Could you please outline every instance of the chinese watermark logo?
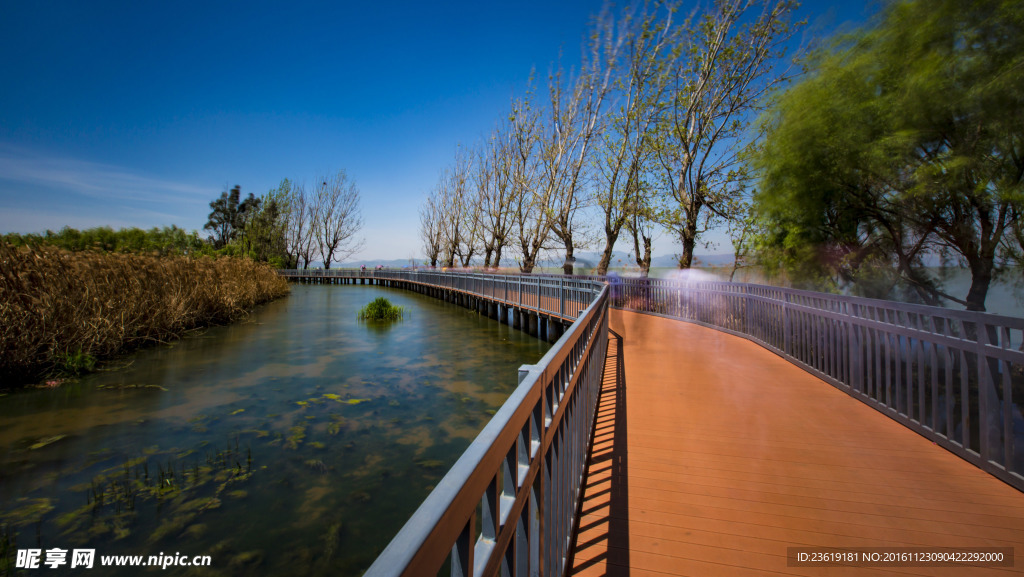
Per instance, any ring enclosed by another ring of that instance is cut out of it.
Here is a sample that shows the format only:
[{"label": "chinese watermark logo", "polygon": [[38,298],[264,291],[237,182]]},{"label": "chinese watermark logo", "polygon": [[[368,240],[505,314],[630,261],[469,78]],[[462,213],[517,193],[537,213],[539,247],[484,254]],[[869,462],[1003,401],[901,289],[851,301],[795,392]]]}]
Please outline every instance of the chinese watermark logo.
[{"label": "chinese watermark logo", "polygon": [[[40,568],[40,564],[45,565],[52,569],[69,564],[67,557],[69,552],[67,549],[54,548],[46,550],[36,549],[21,549],[17,551],[15,568],[33,569]],[[70,568],[93,568],[95,556],[95,549],[75,549],[71,551]],[[45,552],[45,561],[42,559]]]}]

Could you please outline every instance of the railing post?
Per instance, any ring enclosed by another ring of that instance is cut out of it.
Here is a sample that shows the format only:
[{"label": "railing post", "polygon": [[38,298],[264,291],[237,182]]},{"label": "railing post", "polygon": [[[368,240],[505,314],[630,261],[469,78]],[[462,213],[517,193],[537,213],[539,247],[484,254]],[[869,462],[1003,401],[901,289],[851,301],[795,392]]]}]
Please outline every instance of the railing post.
[{"label": "railing post", "polygon": [[[983,469],[989,470],[992,457],[992,446],[990,433],[992,425],[992,411],[998,408],[998,403],[994,397],[992,377],[986,355],[986,346],[989,342],[987,326],[983,321],[975,322],[976,338],[976,353],[978,388],[979,414],[979,450]],[[1004,431],[1005,435],[1014,433]],[[1008,398],[1005,402],[1009,402]]]},{"label": "railing post", "polygon": [[[536,299],[536,304],[535,306],[537,311],[539,311],[541,307],[541,277],[536,277],[537,282]],[[538,334],[539,332],[539,318],[538,316]]]},{"label": "railing post", "polygon": [[565,317],[565,285],[564,287],[565,279],[560,277],[559,282],[559,297],[560,307],[559,312],[560,316]]},{"label": "railing post", "polygon": [[750,292],[750,285],[744,285],[745,303],[745,331],[748,336],[753,336],[752,306],[752,298]]},{"label": "railing post", "polygon": [[848,315],[850,318],[849,325],[850,371],[850,384],[851,388],[863,394],[864,392],[862,347],[856,321],[859,315],[859,307],[856,303],[852,303]]},{"label": "railing post", "polygon": [[470,516],[465,526],[452,549],[451,558],[451,577],[472,577],[474,574],[474,547],[473,538],[475,535],[475,516]]},{"label": "railing post", "polygon": [[789,293],[784,293],[784,299],[782,305],[783,327],[783,353],[789,355],[790,353],[791,338],[790,334],[791,324],[788,305],[790,298]]}]

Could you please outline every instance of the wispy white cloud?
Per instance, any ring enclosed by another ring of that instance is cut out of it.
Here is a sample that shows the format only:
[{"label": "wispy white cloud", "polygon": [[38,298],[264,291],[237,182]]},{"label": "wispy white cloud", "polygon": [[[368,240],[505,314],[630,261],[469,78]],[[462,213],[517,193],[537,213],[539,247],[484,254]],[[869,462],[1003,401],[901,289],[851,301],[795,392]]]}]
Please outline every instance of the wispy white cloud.
[{"label": "wispy white cloud", "polygon": [[105,217],[99,214],[92,214],[78,210],[73,211],[13,208],[4,208],[0,213],[0,232],[41,233],[47,229],[56,230],[65,226],[81,229],[103,226],[118,228],[137,226],[137,223],[118,218]]},{"label": "wispy white cloud", "polygon": [[83,196],[99,201],[115,203],[130,201],[149,203],[204,204],[211,188],[157,178],[127,168],[64,157],[50,156],[10,145],[0,144],[0,181],[10,181],[32,186],[45,187]]}]

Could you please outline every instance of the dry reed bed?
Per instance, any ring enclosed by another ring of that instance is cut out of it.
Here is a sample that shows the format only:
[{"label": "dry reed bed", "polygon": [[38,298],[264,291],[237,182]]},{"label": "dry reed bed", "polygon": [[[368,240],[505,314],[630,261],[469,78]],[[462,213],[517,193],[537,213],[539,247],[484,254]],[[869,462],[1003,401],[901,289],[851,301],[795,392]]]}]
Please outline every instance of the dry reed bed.
[{"label": "dry reed bed", "polygon": [[166,257],[67,251],[51,247],[16,247],[0,242],[0,388],[31,383],[68,369],[68,365],[108,357],[145,344],[173,340],[189,329],[236,320],[254,306],[288,293],[288,283],[267,266],[247,259]]}]

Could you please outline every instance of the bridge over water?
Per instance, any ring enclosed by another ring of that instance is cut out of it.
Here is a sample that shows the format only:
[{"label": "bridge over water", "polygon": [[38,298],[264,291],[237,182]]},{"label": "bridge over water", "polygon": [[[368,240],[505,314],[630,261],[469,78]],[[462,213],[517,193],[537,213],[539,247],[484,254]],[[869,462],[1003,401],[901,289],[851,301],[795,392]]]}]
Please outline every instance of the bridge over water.
[{"label": "bridge over water", "polygon": [[[424,575],[450,571],[452,575],[945,575],[1022,573],[1024,563],[1004,557],[1015,549],[1024,556],[1024,428],[1023,319],[732,283],[676,283],[652,280],[479,275],[429,272],[281,271],[286,276],[313,282],[378,283],[424,292],[467,306],[557,343],[538,364],[520,369],[520,386],[374,564],[366,575]],[[799,566],[794,561],[799,547],[904,553],[956,548],[1003,553],[1000,567],[875,564],[870,567]]]}]

